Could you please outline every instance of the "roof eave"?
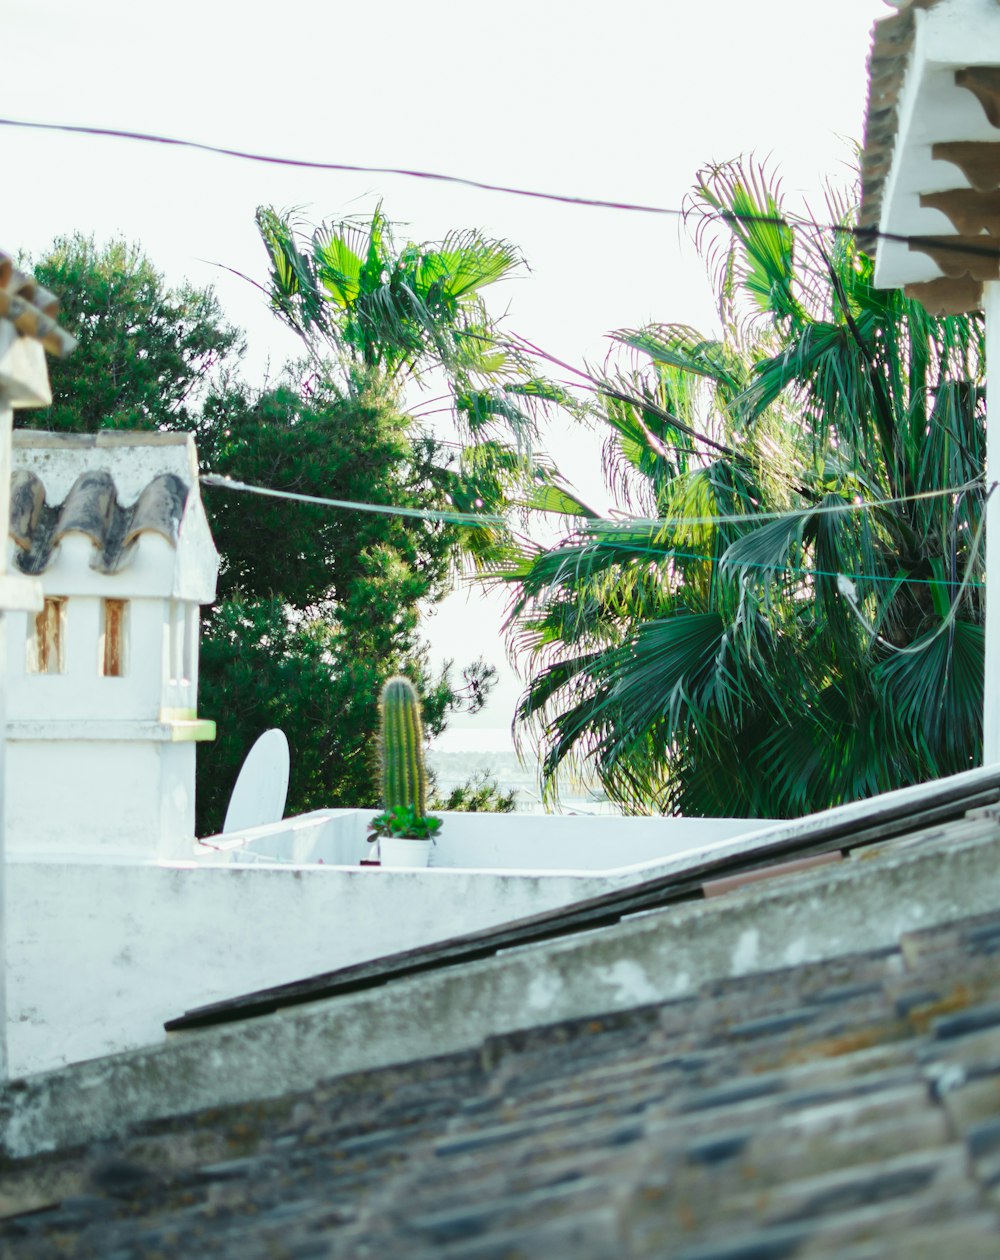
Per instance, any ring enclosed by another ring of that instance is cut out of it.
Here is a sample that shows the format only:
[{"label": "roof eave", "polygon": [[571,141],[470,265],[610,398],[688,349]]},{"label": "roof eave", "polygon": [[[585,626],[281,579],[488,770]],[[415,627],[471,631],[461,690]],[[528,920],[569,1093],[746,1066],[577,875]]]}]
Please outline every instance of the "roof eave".
[{"label": "roof eave", "polygon": [[[974,75],[993,75],[1000,66],[1000,4],[995,0],[937,0],[919,9],[911,4],[876,25],[869,67],[870,86],[865,148],[863,154],[861,227],[877,227],[875,281],[876,287],[931,286],[950,291],[953,304],[966,309],[980,305],[982,282],[1000,273],[993,236],[981,233],[1000,228],[1000,202],[996,222],[989,221],[992,188],[1000,186],[1000,151],[975,150],[986,155],[987,188],[959,145],[1000,145],[1000,130],[989,118],[998,118],[989,93]],[[963,240],[973,247],[964,252],[948,247]],[[920,245],[893,237],[931,239]],[[934,243],[944,238],[944,249],[934,250]],[[975,202],[975,215],[966,213]]]}]

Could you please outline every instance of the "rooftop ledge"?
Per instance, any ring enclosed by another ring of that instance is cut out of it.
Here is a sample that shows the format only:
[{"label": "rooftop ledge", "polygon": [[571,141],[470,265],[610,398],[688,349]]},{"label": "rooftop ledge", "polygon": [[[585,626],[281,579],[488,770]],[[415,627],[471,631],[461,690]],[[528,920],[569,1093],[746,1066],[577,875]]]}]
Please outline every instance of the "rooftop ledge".
[{"label": "rooftop ledge", "polygon": [[142,741],[172,743],[214,740],[216,736],[216,724],[214,720],[196,718],[186,719],[166,718],[162,720],[119,719],[106,721],[42,719],[7,721],[6,732],[8,741],[53,741],[121,742]]}]

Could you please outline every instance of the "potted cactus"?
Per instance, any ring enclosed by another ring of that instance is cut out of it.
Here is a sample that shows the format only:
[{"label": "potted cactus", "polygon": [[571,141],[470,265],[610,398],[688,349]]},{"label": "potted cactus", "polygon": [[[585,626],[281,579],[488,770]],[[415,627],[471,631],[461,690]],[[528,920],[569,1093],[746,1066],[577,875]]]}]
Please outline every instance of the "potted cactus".
[{"label": "potted cactus", "polygon": [[374,818],[369,826],[369,841],[378,840],[382,866],[428,866],[433,837],[442,824],[440,819],[428,816],[426,812],[427,779],[424,758],[423,732],[418,698],[411,682],[403,677],[392,677],[384,684],[379,700],[381,769],[383,812]]}]

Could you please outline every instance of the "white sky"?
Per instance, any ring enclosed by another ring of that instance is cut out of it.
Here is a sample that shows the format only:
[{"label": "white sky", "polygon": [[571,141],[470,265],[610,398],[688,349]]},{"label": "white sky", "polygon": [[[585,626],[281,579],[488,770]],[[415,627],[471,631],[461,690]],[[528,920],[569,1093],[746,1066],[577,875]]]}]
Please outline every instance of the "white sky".
[{"label": "white sky", "polygon": [[[5,0],[0,116],[147,131],[284,156],[447,172],[490,182],[658,205],[680,205],[699,165],[753,151],[780,166],[786,192],[818,201],[823,180],[847,178],[853,141],[862,138],[870,24],[888,10],[880,0],[698,0],[694,4],[670,0],[508,0],[503,6],[448,0],[383,0],[379,5],[310,0],[263,5],[251,0],[178,0],[153,6],[146,0]],[[169,281],[214,285],[229,318],[249,334],[248,376],[255,380],[298,350],[249,285],[210,264],[218,261],[263,281],[266,265],[252,219],[258,203],[301,207],[309,220],[370,211],[377,197],[414,239],[437,238],[452,228],[473,227],[514,241],[529,259],[531,274],[496,291],[494,310],[509,306],[509,325],[571,363],[604,358],[603,333],[651,319],[711,326],[713,298],[701,264],[673,219],[551,204],[397,177],[295,171],[137,143],[0,128],[0,148],[8,183],[0,239],[3,248],[42,251],[56,234],[77,231],[139,240]],[[436,655],[503,660],[495,613],[478,593],[456,595],[428,626]],[[592,495],[599,480],[597,449],[577,436],[553,435],[549,450],[580,489]],[[519,687],[509,676],[478,725],[506,726]]]}]

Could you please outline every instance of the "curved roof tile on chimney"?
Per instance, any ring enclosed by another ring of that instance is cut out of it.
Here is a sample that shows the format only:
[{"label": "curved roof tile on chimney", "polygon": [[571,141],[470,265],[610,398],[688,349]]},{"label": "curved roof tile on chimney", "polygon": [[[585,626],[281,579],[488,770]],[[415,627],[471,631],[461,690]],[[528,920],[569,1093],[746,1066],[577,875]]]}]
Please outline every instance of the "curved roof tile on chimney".
[{"label": "curved roof tile on chimney", "polygon": [[110,473],[99,470],[86,471],[77,478],[61,504],[48,504],[42,479],[27,470],[20,470],[12,476],[9,532],[17,547],[15,563],[24,574],[38,575],[50,567],[61,539],[76,531],[90,538],[95,550],[90,567],[107,575],[126,568],[139,538],[145,531],[159,534],[175,547],[190,487],[174,473],[157,474],[142,490],[133,506],[125,506],[119,501],[117,488]]}]

